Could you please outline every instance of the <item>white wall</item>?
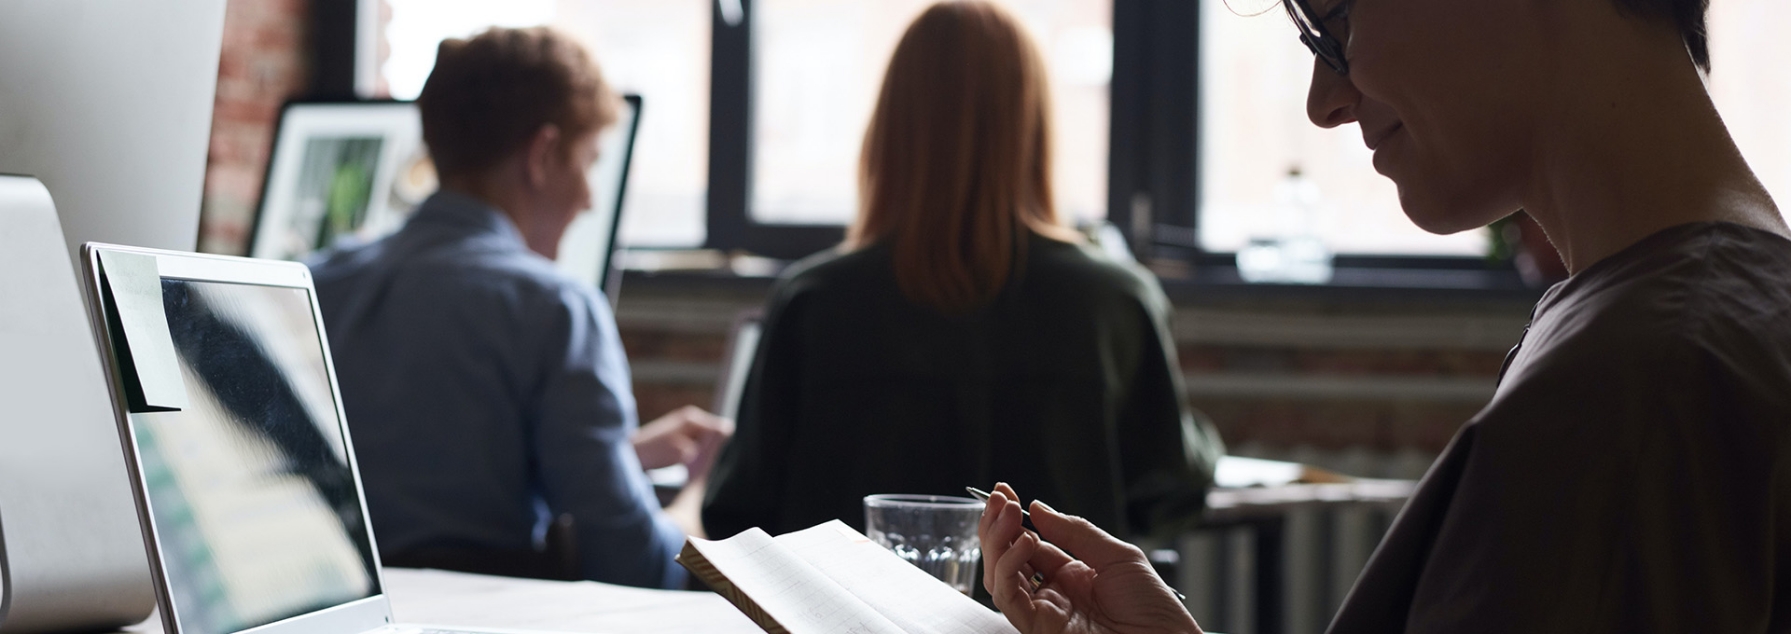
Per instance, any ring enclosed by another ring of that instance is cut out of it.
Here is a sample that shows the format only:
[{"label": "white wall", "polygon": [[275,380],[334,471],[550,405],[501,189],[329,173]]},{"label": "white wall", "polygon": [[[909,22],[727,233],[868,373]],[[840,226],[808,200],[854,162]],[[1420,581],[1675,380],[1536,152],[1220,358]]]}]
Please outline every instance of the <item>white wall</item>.
[{"label": "white wall", "polygon": [[195,247],[226,0],[6,0],[0,3],[0,172],[38,176],[52,193],[72,255],[82,242],[99,241],[188,251]]}]

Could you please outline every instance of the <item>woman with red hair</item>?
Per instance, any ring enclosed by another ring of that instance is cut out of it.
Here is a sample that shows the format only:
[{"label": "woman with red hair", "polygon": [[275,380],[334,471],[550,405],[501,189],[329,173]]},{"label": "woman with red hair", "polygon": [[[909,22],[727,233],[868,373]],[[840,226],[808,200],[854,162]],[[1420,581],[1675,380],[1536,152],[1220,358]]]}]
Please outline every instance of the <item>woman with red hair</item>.
[{"label": "woman with red hair", "polygon": [[838,518],[861,526],[863,495],[883,493],[962,495],[964,486],[1007,479],[1049,496],[1109,530],[1128,535],[1171,532],[1198,519],[1221,443],[1186,402],[1166,321],[1171,308],[1154,278],[1136,266],[1107,259],[1059,221],[1051,188],[1051,121],[1046,74],[1039,52],[1013,15],[988,1],[952,1],[931,6],[911,24],[893,54],[862,149],[859,214],[844,246],[793,266],[771,295],[763,338],[743,395],[736,435],[719,459],[703,512],[706,529],[721,537],[755,525],[775,534]]}]

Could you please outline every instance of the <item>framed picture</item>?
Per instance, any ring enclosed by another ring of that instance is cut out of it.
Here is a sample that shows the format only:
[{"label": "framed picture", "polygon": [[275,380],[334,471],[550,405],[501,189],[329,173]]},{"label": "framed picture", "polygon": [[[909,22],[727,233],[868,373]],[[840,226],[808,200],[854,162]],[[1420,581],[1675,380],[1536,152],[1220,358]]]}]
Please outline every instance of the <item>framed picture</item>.
[{"label": "framed picture", "polygon": [[286,105],[280,118],[249,248],[250,257],[299,261],[344,239],[371,240],[392,232],[402,225],[410,210],[436,188],[435,175],[422,142],[420,119],[415,106],[410,102],[373,101],[365,102],[293,102]]}]

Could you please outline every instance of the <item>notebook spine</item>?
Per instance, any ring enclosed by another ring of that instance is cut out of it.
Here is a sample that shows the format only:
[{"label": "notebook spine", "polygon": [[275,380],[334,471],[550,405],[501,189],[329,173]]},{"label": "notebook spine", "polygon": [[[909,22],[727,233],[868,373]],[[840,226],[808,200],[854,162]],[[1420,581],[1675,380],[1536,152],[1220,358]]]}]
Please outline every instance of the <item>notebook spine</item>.
[{"label": "notebook spine", "polygon": [[733,584],[698,551],[688,540],[675,560],[718,594],[732,603],[738,609],[766,632],[772,634],[790,634],[789,630],[785,628],[748,596]]}]

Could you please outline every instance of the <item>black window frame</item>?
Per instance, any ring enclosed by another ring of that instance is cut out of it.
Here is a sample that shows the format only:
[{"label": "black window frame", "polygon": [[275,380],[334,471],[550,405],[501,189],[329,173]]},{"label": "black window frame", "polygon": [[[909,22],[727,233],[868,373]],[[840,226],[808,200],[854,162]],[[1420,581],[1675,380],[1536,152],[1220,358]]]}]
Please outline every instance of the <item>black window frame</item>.
[{"label": "black window frame", "polygon": [[[1245,283],[1236,273],[1235,253],[1206,251],[1197,243],[1201,186],[1199,135],[1200,2],[1196,0],[1114,0],[1107,220],[1122,230],[1139,260],[1153,266],[1169,285],[1276,287],[1281,285]],[[761,223],[752,218],[750,206],[753,169],[752,132],[754,109],[753,0],[739,0],[738,19],[730,24],[721,5],[732,0],[712,2],[711,106],[706,248],[792,260],[829,248],[844,238],[844,226]],[[1467,256],[1340,254],[1335,259],[1336,277],[1326,287],[1532,293],[1510,262]],[[1289,45],[1296,42],[1290,25]]]},{"label": "black window frame", "polygon": [[792,261],[837,245],[845,236],[844,225],[778,224],[756,222],[752,217],[750,207],[753,170],[752,131],[754,113],[752,36],[754,20],[754,0],[739,0],[737,18],[730,23],[721,3],[735,0],[712,1],[712,51],[709,168],[705,248],[743,252]]}]

